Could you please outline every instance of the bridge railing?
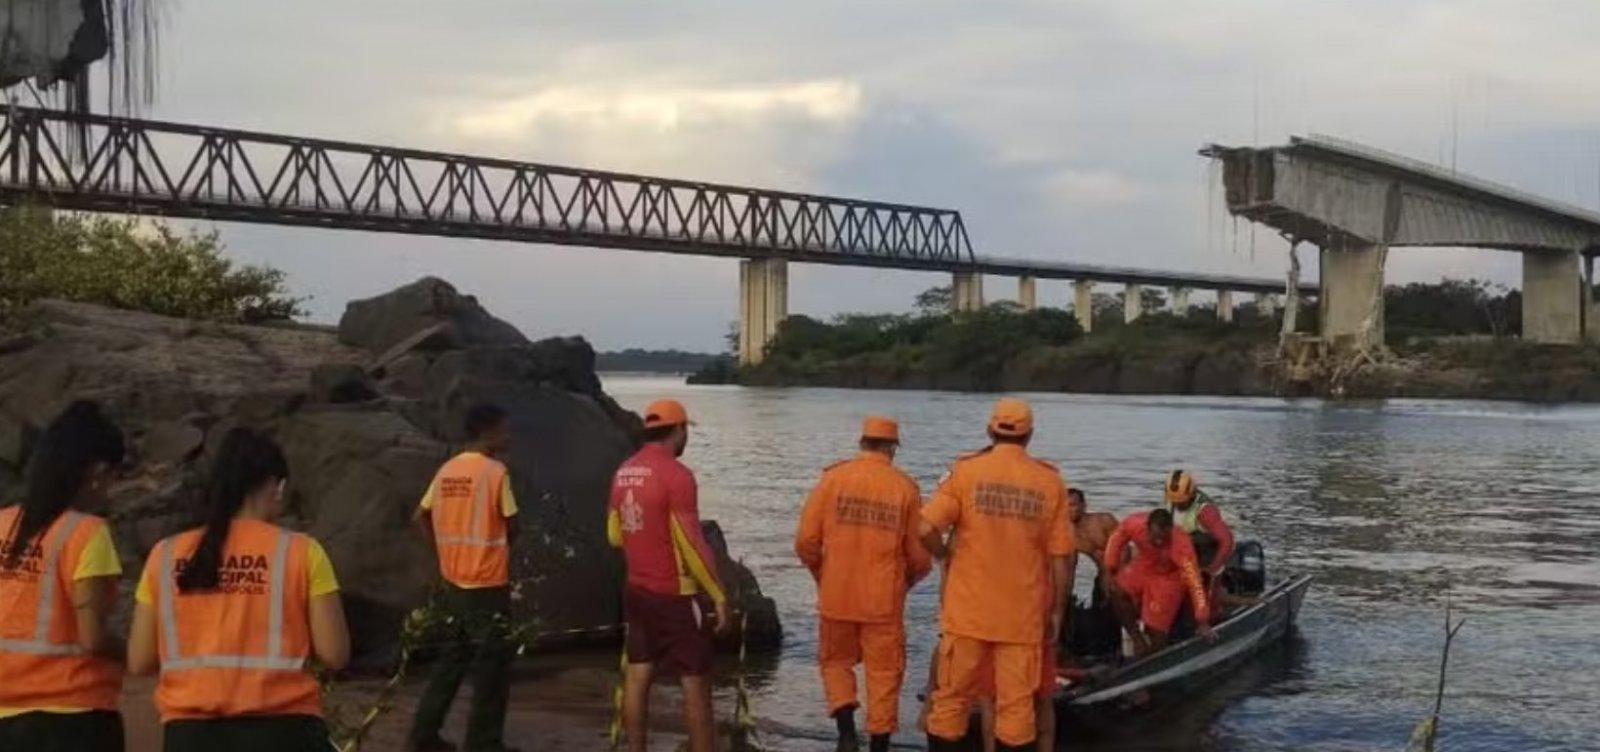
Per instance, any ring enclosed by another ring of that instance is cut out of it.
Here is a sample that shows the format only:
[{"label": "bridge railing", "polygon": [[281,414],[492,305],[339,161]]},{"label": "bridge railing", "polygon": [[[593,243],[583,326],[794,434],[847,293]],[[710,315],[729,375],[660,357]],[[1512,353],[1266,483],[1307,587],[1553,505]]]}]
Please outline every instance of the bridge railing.
[{"label": "bridge railing", "polygon": [[842,256],[963,263],[975,260],[960,213],[948,210],[570,168],[508,160],[20,107],[0,107],[0,203],[36,202],[71,209],[514,240],[699,254],[807,258]]}]

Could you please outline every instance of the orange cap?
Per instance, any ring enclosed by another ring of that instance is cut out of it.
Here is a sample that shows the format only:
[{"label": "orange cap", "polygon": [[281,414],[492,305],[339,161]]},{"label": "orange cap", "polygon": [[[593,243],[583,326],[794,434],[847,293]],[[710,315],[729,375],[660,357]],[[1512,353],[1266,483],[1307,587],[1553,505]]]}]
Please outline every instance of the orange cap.
[{"label": "orange cap", "polygon": [[664,399],[650,403],[646,408],[643,415],[643,424],[646,429],[671,426],[688,423],[688,417],[684,406],[676,400]]},{"label": "orange cap", "polygon": [[1002,398],[995,403],[988,424],[988,430],[999,436],[1018,437],[1029,435],[1032,431],[1032,415],[1030,406],[1023,400],[1012,398]]},{"label": "orange cap", "polygon": [[862,427],[861,438],[892,441],[898,443],[900,439],[897,422],[887,417],[873,415],[865,417]]}]

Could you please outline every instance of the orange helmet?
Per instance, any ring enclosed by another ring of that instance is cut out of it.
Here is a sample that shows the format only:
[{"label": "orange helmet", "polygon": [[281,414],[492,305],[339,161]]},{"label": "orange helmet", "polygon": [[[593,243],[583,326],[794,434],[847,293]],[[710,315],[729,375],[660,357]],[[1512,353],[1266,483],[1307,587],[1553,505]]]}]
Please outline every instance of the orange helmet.
[{"label": "orange helmet", "polygon": [[1196,485],[1192,474],[1186,470],[1179,469],[1171,472],[1167,479],[1165,486],[1165,498],[1168,503],[1185,503],[1190,501],[1195,497]]}]

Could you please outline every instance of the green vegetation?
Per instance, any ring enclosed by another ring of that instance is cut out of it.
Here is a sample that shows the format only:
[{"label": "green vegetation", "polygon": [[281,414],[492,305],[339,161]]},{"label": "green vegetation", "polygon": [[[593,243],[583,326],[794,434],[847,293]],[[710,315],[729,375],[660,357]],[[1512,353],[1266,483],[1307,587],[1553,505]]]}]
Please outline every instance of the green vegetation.
[{"label": "green vegetation", "polygon": [[43,209],[26,207],[0,210],[0,321],[5,321],[34,300],[56,298],[193,319],[243,323],[292,318],[303,314],[297,299],[287,295],[284,274],[278,270],[254,265],[236,266],[222,255],[222,245],[216,233],[181,235],[161,223],[144,226],[132,219],[53,213]]},{"label": "green vegetation", "polygon": [[721,356],[711,354],[674,350],[649,350],[632,348],[620,351],[604,352],[597,354],[596,369],[605,372],[642,373],[691,373],[697,371]]}]

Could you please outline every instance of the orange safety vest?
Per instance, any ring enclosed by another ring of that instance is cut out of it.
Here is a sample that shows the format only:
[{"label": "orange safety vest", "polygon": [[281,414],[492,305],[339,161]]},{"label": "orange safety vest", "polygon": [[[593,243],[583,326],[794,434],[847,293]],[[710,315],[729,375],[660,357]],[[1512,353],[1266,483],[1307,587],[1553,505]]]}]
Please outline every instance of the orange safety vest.
[{"label": "orange safety vest", "polygon": [[507,522],[500,510],[500,491],[508,471],[503,463],[481,454],[469,452],[458,455],[444,464],[438,472],[434,482],[431,514],[438,552],[441,574],[448,582],[463,588],[499,587],[509,584],[509,550],[507,540]]},{"label": "orange safety vest", "polygon": [[161,541],[156,549],[155,592],[160,678],[154,699],[163,721],[268,714],[321,715],[319,685],[305,667],[311,652],[309,617],[309,538],[264,522],[240,520],[233,522],[222,555],[218,589],[180,594],[175,578],[198,545],[203,531],[191,530]]},{"label": "orange safety vest", "polygon": [[[106,710],[116,709],[123,679],[119,664],[83,650],[79,644],[73,597],[75,571],[88,541],[106,524],[102,518],[67,510],[38,538],[28,544],[33,550],[23,556],[15,569],[0,568],[0,678],[0,708],[82,708]],[[9,536],[21,515],[20,506],[0,510],[0,536]],[[7,546],[23,542],[7,541]]]}]

